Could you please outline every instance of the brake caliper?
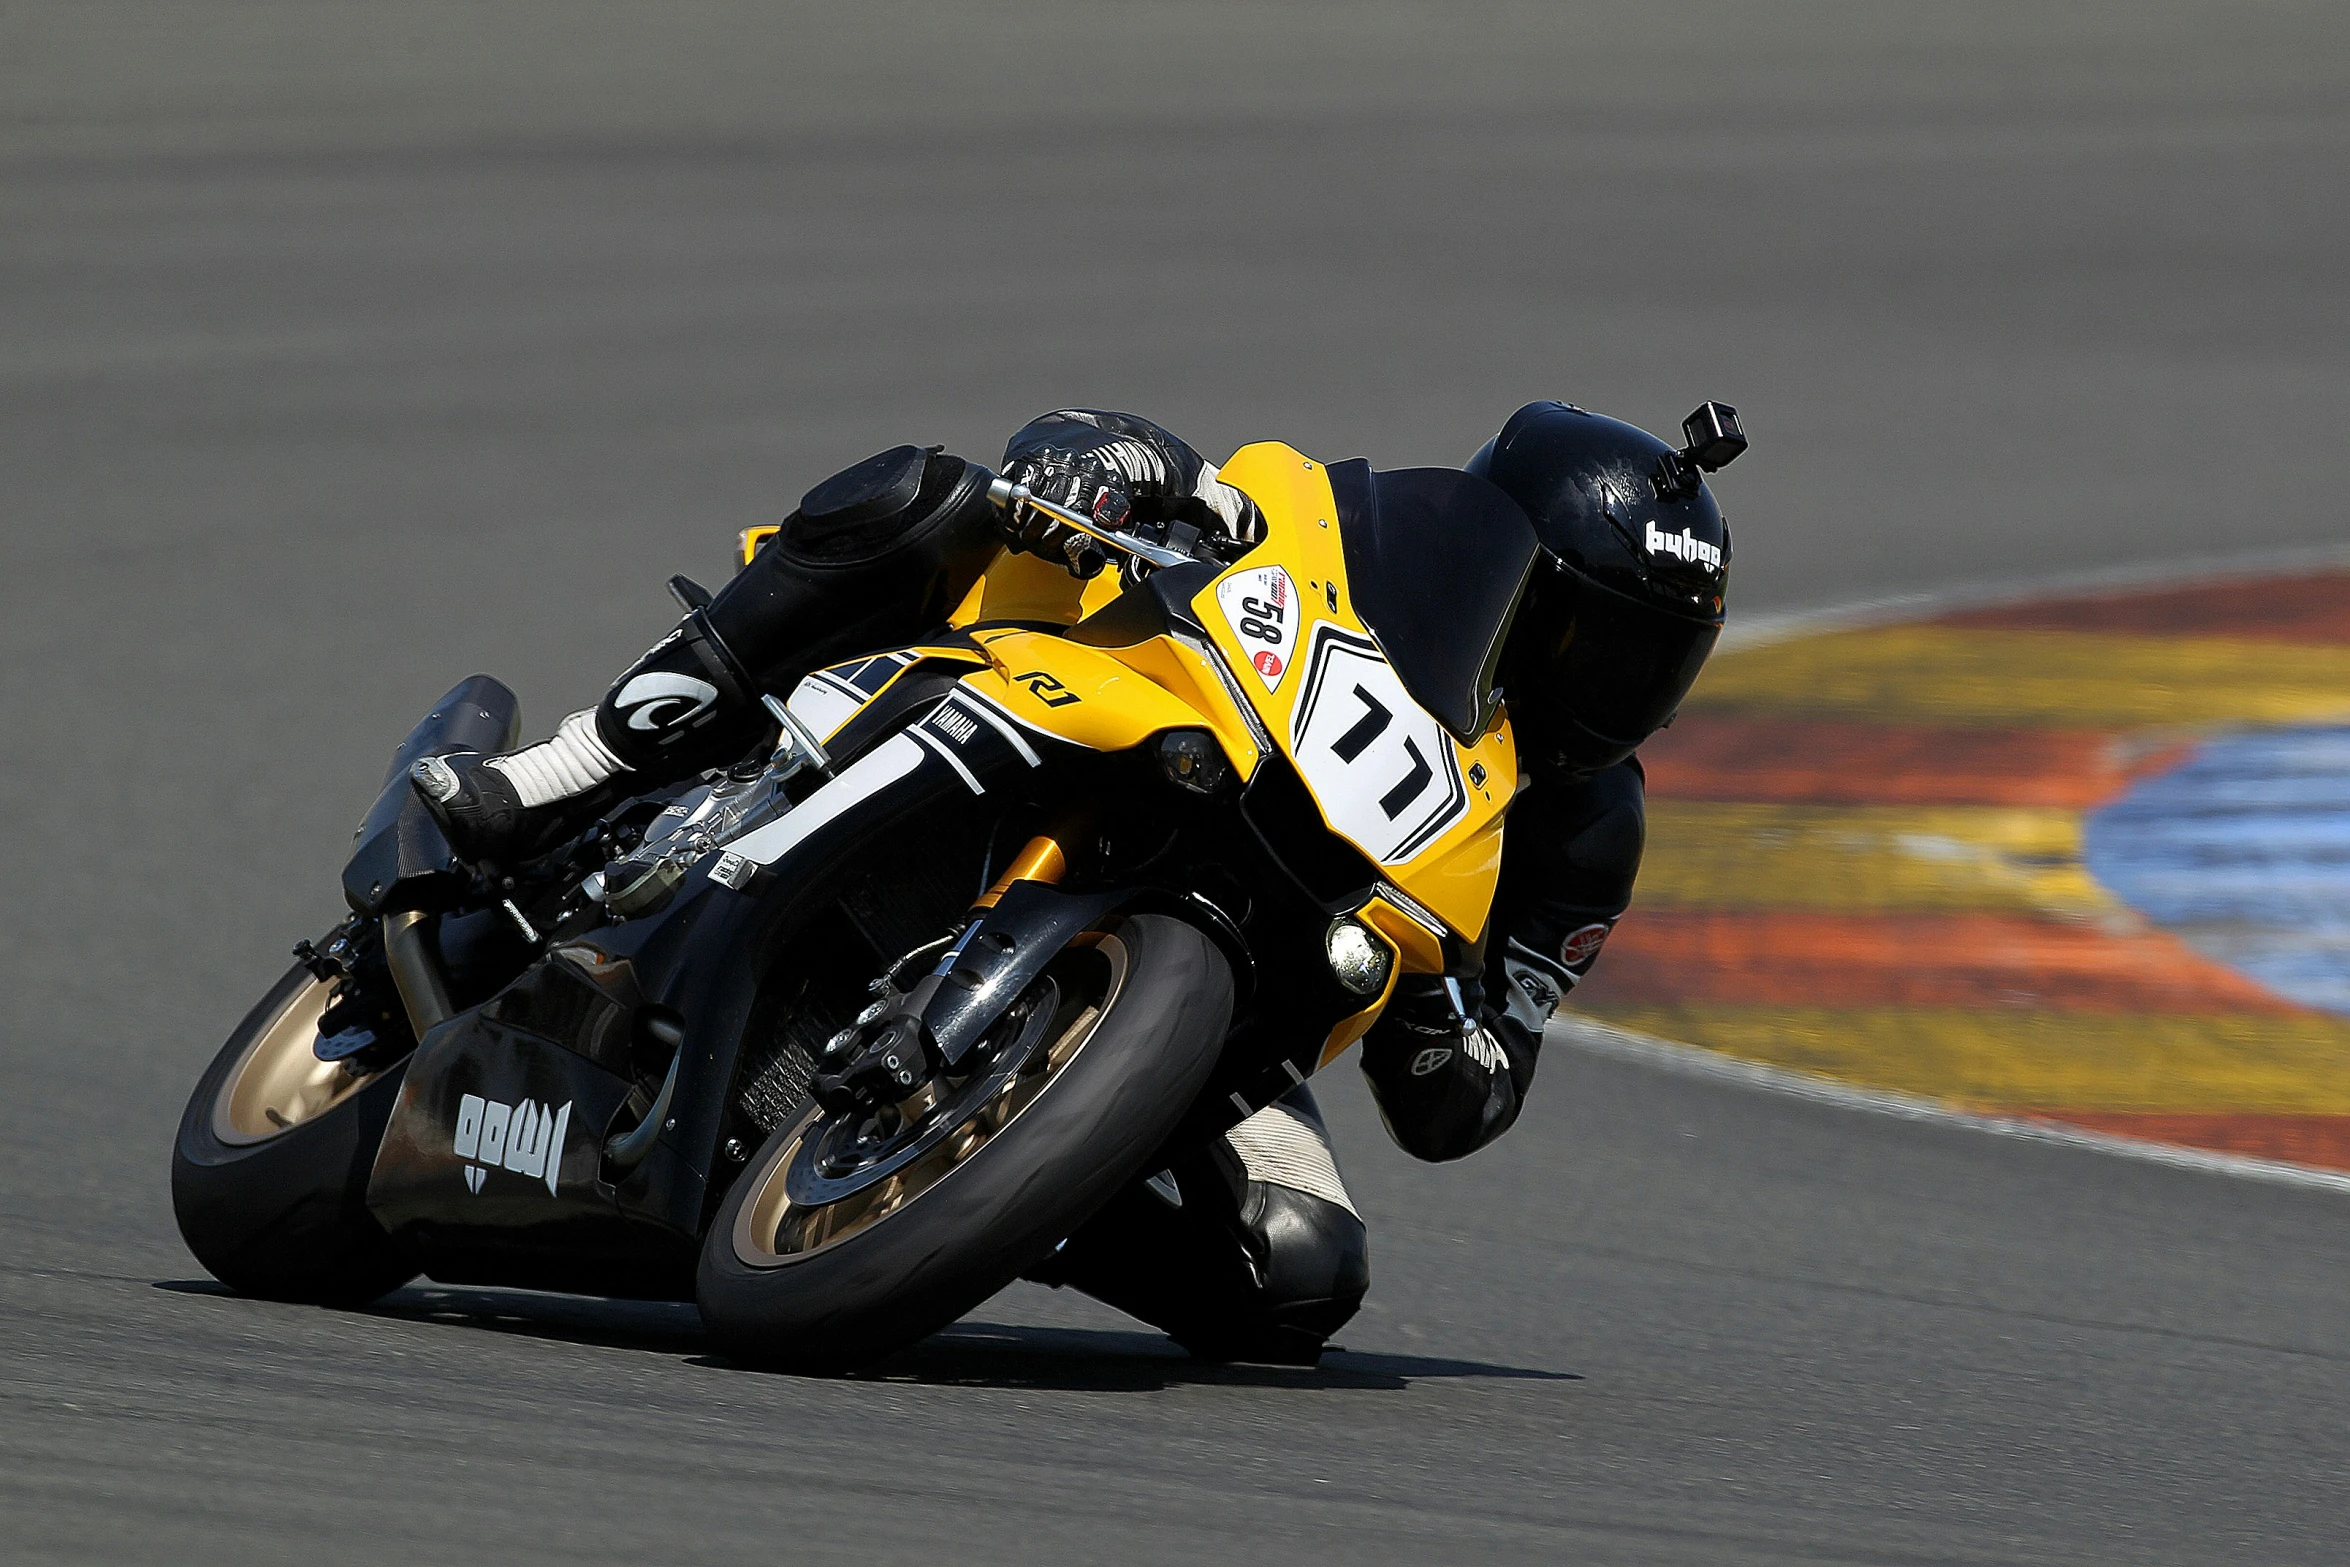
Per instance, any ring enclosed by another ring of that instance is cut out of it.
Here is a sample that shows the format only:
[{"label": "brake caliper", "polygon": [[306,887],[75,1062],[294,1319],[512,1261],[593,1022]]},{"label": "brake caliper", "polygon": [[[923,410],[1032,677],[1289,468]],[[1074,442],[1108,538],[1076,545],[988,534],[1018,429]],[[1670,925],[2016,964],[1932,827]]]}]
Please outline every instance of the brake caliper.
[{"label": "brake caliper", "polygon": [[831,1039],[819,1063],[821,1069],[811,1082],[811,1094],[829,1113],[840,1114],[898,1104],[913,1095],[931,1076],[938,1065],[919,1017],[901,1013],[880,1023],[868,1036],[865,1026],[853,1025]]}]

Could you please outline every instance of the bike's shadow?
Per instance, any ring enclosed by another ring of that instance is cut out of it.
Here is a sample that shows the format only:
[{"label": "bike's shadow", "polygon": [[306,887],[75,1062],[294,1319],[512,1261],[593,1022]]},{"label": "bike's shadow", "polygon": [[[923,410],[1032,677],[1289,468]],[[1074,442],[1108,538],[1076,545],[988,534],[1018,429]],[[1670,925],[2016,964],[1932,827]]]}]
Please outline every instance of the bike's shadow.
[{"label": "bike's shadow", "polygon": [[[860,1373],[855,1379],[928,1386],[1143,1393],[1186,1384],[1318,1390],[1404,1389],[1420,1380],[1469,1378],[1558,1381],[1581,1380],[1573,1373],[1438,1357],[1332,1350],[1313,1368],[1202,1362],[1153,1331],[1034,1326],[966,1319]],[[768,1374],[714,1354],[695,1308],[688,1304],[624,1301],[492,1288],[414,1284],[358,1310],[365,1315],[545,1340],[679,1356],[693,1366],[751,1374]],[[157,1286],[178,1293],[229,1296],[217,1284],[171,1281]]]},{"label": "bike's shadow", "polygon": [[1145,1328],[1130,1331],[1000,1324],[967,1320],[943,1330],[863,1374],[872,1379],[924,1385],[1072,1391],[1151,1391],[1178,1385],[1216,1385],[1313,1390],[1404,1389],[1419,1380],[1465,1378],[1575,1381],[1577,1374],[1464,1360],[1332,1349],[1315,1368],[1197,1361],[1169,1340]]}]

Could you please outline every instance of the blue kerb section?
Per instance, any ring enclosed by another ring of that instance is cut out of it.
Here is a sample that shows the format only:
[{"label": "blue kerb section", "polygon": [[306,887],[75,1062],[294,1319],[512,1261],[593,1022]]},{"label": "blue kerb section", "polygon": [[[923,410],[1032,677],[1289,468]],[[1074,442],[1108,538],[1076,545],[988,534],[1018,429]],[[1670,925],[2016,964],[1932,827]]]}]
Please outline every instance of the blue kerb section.
[{"label": "blue kerb section", "polygon": [[2083,850],[2090,873],[2136,911],[2293,1002],[2350,1015],[2350,727],[2272,728],[2204,744],[2176,768],[2142,782],[2088,819]]}]

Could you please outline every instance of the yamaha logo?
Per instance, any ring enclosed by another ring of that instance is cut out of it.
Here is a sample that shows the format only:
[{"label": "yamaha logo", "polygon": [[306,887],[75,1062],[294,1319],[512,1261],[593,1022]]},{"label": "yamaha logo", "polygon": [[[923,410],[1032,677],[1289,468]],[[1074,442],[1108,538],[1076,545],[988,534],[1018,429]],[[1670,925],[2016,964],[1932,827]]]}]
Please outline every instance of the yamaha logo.
[{"label": "yamaha logo", "polygon": [[455,1156],[468,1161],[464,1180],[475,1195],[483,1189],[488,1171],[500,1168],[533,1179],[542,1179],[550,1195],[556,1194],[567,1125],[574,1103],[569,1101],[558,1109],[526,1098],[515,1106],[468,1093],[460,1099],[453,1145]]}]

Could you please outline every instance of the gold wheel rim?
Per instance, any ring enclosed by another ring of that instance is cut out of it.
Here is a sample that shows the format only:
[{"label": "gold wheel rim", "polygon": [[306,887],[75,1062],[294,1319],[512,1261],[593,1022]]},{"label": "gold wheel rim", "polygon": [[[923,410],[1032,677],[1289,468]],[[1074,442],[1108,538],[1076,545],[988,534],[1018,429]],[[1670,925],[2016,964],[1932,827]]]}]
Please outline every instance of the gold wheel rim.
[{"label": "gold wheel rim", "polygon": [[353,1076],[339,1062],[320,1061],[314,1051],[319,1021],[332,998],[333,985],[311,978],[258,1030],[222,1084],[213,1104],[213,1133],[218,1142],[236,1147],[264,1142],[329,1111],[367,1083],[375,1074]]},{"label": "gold wheel rim", "polygon": [[897,1212],[953,1174],[1009,1127],[1076,1060],[1120,996],[1130,966],[1126,947],[1113,935],[1090,933],[1071,944],[1096,950],[1108,963],[1109,974],[1098,999],[1083,1004],[1037,1057],[1038,1070],[1021,1072],[944,1141],[911,1164],[875,1184],[819,1207],[800,1208],[790,1202],[785,1176],[808,1134],[821,1122],[822,1112],[812,1104],[791,1132],[747,1178],[756,1182],[753,1197],[739,1208],[731,1237],[738,1260],[752,1267],[778,1267],[834,1246]]}]

